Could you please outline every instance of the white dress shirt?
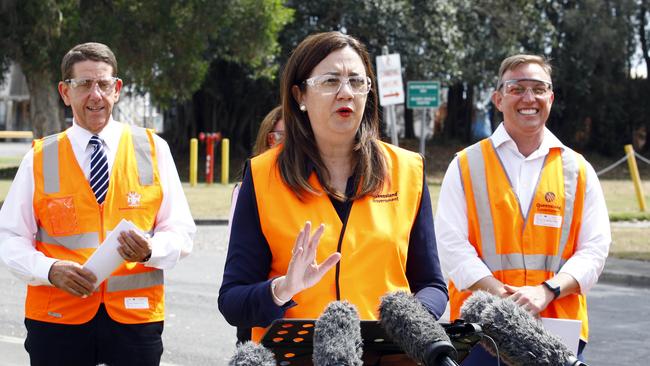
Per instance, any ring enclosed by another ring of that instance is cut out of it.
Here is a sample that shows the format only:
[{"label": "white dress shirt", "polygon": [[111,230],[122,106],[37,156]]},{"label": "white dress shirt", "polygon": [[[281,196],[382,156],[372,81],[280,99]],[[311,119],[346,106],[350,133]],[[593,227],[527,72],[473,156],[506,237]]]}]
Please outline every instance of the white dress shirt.
[{"label": "white dress shirt", "polygon": [[[468,230],[467,207],[457,157],[455,157],[449,166],[442,183],[434,222],[440,260],[443,271],[454,283],[459,290],[466,290],[482,278],[493,275],[479,257],[474,247],[468,242]],[[585,293],[596,283],[605,263],[611,241],[611,235],[608,214],[601,186],[593,167],[587,162],[586,171],[586,194],[582,216],[582,224],[579,232],[576,252],[559,270],[570,275],[579,283],[581,292]],[[549,130],[545,128],[543,140],[539,148],[526,158],[519,152],[515,143],[501,123],[490,138],[504,167],[524,213],[527,214],[545,158],[551,147],[565,147]]]},{"label": "white dress shirt", "polygon": [[[37,229],[33,206],[34,183],[33,170],[33,148],[25,156],[22,161],[0,212],[0,257],[11,272],[31,285],[51,285],[48,279],[50,267],[57,259],[47,257],[35,248],[35,236]],[[156,219],[154,234],[150,240],[152,247],[151,259],[145,263],[146,266],[162,269],[172,268],[180,260],[191,252],[193,245],[193,239],[196,229],[168,144],[162,138],[154,135],[163,198]],[[93,134],[73,121],[73,125],[66,132],[71,143],[74,155],[88,180],[92,150],[88,143]],[[110,171],[112,169],[124,125],[111,119],[98,136],[103,140]]]}]

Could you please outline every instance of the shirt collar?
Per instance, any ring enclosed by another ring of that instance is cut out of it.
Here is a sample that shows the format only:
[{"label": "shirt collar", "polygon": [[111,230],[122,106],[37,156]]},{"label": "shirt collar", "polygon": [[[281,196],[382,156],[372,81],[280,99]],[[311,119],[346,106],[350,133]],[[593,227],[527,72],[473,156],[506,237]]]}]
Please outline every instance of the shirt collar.
[{"label": "shirt collar", "polygon": [[[106,125],[98,135],[104,142],[107,147],[111,150],[116,151],[123,127],[121,123],[114,121],[111,116],[108,123]],[[72,144],[78,147],[82,152],[86,149],[91,138],[94,134],[82,127],[73,119],[73,123],[67,132],[69,138]]]},{"label": "shirt collar", "polygon": [[[551,148],[558,148],[565,149],[566,147],[548,128],[544,127],[544,135],[540,147],[531,154],[528,158],[533,158],[547,155]],[[499,148],[500,146],[511,149],[519,153],[515,142],[510,136],[501,122],[490,138],[495,148]]]}]

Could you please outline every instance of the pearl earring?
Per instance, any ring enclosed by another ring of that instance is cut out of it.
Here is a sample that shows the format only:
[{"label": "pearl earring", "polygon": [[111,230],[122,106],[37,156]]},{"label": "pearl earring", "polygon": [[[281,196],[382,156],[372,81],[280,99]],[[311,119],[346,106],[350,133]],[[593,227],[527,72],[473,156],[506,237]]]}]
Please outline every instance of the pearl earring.
[{"label": "pearl earring", "polygon": [[300,104],[300,107],[299,107],[301,111],[305,112],[307,109],[305,105],[304,104]]}]

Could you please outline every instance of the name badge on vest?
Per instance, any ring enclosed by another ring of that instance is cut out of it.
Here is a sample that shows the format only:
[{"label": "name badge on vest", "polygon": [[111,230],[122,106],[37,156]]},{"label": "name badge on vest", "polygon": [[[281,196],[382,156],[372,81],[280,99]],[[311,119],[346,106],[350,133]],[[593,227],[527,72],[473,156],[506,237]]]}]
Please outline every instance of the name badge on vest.
[{"label": "name badge on vest", "polygon": [[149,304],[148,297],[126,297],[125,299],[124,297],[125,308],[128,309],[147,309],[149,308]]},{"label": "name badge on vest", "polygon": [[541,226],[559,228],[561,227],[563,216],[536,213],[534,216],[534,220],[533,224],[537,226]]}]

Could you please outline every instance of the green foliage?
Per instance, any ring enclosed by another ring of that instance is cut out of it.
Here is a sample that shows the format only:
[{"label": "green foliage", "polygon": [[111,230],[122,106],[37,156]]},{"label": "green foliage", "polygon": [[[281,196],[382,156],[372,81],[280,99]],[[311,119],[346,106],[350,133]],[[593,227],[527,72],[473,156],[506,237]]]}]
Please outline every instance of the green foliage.
[{"label": "green foliage", "polygon": [[59,0],[9,0],[0,7],[2,22],[0,29],[0,58],[4,66],[9,58],[21,64],[26,74],[33,70],[49,69],[52,75],[58,75],[58,66],[64,53],[76,44],[89,41],[105,42],[116,54],[120,70],[119,74],[127,84],[135,83],[143,90],[150,91],[157,102],[167,106],[171,101],[188,99],[201,85],[212,61],[218,58],[249,65],[259,75],[272,75],[273,66],[270,61],[278,50],[276,34],[290,18],[291,11],[283,7],[281,0],[125,0],[103,1]]},{"label": "green foliage", "polygon": [[282,33],[281,40],[283,47],[283,55],[287,57],[292,49],[309,34],[318,32],[338,30],[356,37],[366,44],[372,57],[382,54],[382,46],[386,45],[391,53],[400,53],[407,75],[413,79],[420,78],[444,78],[454,68],[457,61],[449,50],[453,49],[459,39],[459,33],[454,21],[455,9],[452,2],[416,0],[412,1],[398,0],[338,0],[325,2],[317,0],[289,0],[287,6],[295,9],[294,22],[288,25]]},{"label": "green foliage", "polygon": [[[629,111],[632,106],[626,98],[631,85],[628,81],[628,67],[633,48],[633,31],[630,20],[634,10],[635,0],[623,0],[614,2],[595,0],[583,0],[563,3],[546,9],[552,14],[551,18],[556,30],[556,42],[551,53],[555,68],[554,77],[555,101],[549,126],[553,128],[566,143],[597,147],[601,152],[620,154],[622,145],[629,142],[632,128]],[[586,132],[587,141],[579,141],[580,132]]]}]

